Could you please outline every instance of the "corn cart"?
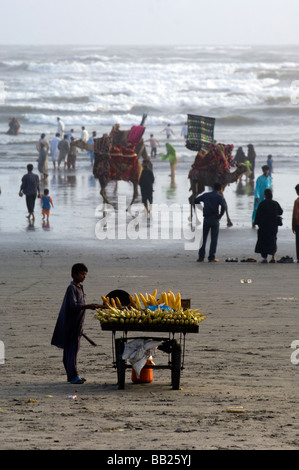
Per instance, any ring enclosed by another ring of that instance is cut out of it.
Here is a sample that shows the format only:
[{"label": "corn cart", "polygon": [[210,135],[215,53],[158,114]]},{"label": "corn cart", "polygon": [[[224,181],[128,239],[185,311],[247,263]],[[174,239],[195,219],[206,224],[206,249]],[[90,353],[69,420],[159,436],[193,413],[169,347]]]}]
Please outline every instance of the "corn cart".
[{"label": "corn cart", "polygon": [[[127,343],[136,339],[151,340],[159,343],[157,349],[168,354],[168,360],[166,364],[145,364],[142,369],[171,369],[171,385],[173,390],[179,390],[181,372],[184,368],[186,333],[198,333],[199,329],[198,323],[206,317],[197,310],[191,310],[191,299],[181,299],[179,295],[162,293],[161,299],[154,299],[153,296],[148,297],[138,294],[143,298],[144,307],[139,300],[137,294],[131,296],[128,304],[124,307],[117,297],[102,297],[106,308],[98,310],[96,316],[101,322],[102,331],[112,331],[112,350],[113,366],[117,372],[117,382],[119,390],[125,388],[126,369],[132,369],[132,365],[123,356]],[[150,336],[130,336],[135,333],[150,334]]]}]

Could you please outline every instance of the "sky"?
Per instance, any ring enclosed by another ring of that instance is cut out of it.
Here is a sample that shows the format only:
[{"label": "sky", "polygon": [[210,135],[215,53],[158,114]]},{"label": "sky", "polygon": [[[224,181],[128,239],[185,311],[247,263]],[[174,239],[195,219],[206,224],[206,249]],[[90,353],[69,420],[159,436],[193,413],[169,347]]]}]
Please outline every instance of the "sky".
[{"label": "sky", "polygon": [[82,0],[1,0],[0,31],[0,45],[18,44],[65,45],[71,44],[82,45],[211,45],[227,44],[253,45],[278,44],[286,45],[299,43],[299,0]]}]

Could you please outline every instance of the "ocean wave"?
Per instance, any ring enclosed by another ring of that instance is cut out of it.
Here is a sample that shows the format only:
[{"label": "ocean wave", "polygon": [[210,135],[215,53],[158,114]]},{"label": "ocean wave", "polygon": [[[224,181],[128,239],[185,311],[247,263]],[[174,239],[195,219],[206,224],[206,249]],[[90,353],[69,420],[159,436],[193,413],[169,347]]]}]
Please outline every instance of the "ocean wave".
[{"label": "ocean wave", "polygon": [[221,125],[243,126],[244,125],[256,124],[260,122],[260,119],[252,117],[239,115],[232,115],[234,116],[230,116],[220,117],[215,121]]}]

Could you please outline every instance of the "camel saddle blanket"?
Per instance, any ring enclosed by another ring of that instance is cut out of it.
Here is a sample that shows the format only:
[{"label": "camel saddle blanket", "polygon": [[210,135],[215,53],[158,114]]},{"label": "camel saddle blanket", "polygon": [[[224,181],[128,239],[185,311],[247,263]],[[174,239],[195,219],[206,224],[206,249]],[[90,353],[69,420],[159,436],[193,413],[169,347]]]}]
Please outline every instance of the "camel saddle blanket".
[{"label": "camel saddle blanket", "polygon": [[188,130],[187,134],[186,147],[191,150],[199,150],[202,148],[207,148],[209,145],[214,144],[214,134],[215,118],[194,115],[188,114],[187,122]]},{"label": "camel saddle blanket", "polygon": [[119,154],[120,155],[106,154],[95,154],[95,157],[93,171],[94,176],[104,183],[111,180],[137,181],[139,176],[139,163],[138,158],[136,154],[128,156]]},{"label": "camel saddle blanket", "polygon": [[233,149],[233,145],[218,144],[209,146],[208,151],[204,156],[201,156],[199,152],[197,155],[189,173],[189,179],[195,180],[199,180],[205,178],[212,179],[221,183],[225,181],[225,176],[229,171],[230,164],[229,163]]},{"label": "camel saddle blanket", "polygon": [[94,139],[94,153],[99,153],[106,154],[109,152],[109,148],[111,143],[111,138],[108,136],[102,136],[104,137]]},{"label": "camel saddle blanket", "polygon": [[134,146],[140,142],[140,140],[142,137],[145,130],[145,127],[143,126],[132,126],[132,127],[128,136],[127,140],[127,144],[131,144]]}]

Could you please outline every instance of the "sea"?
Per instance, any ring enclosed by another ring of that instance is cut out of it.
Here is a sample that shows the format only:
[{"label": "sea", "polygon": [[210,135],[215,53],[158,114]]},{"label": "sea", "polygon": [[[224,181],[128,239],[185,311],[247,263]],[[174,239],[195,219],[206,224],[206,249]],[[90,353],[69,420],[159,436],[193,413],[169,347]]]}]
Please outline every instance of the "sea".
[{"label": "sea", "polygon": [[[51,141],[57,130],[57,117],[62,118],[67,130],[74,129],[74,137],[80,137],[82,125],[90,134],[95,130],[98,136],[110,131],[114,123],[119,123],[122,130],[141,123],[142,117],[146,115],[144,140],[153,134],[159,141],[158,155],[153,162],[156,179],[154,196],[156,202],[186,204],[190,195],[187,175],[195,157],[195,152],[187,149],[182,134],[182,128],[189,114],[215,118],[214,138],[219,142],[234,145],[234,154],[240,146],[247,154],[247,144],[252,143],[256,152],[256,178],[261,172],[261,168],[271,153],[274,165],[273,182],[274,196],[284,209],[285,222],[283,227],[289,229],[292,206],[296,195],[294,187],[299,181],[299,46],[159,46],[2,46],[0,51],[0,184],[2,191],[0,202],[0,230],[6,232],[24,230],[24,201],[17,196],[21,176],[25,173],[27,163],[35,164],[37,157],[36,144],[42,132]],[[52,211],[57,233],[63,234],[58,218],[59,209],[62,217],[70,213],[70,220],[78,219],[90,209],[93,217],[100,201],[99,186],[92,176],[89,157],[81,151],[76,170],[68,173],[54,171],[49,157],[49,188],[58,206]],[[234,225],[241,228],[250,226],[254,193],[244,184],[228,186],[226,193]],[[166,137],[164,129],[170,123],[174,133],[170,142],[176,149],[178,157],[175,187],[171,187],[169,180],[169,165],[159,157],[165,150]],[[10,117],[18,118],[21,126],[18,136],[6,135]],[[131,195],[131,189],[127,183],[120,183],[119,194]]]}]

